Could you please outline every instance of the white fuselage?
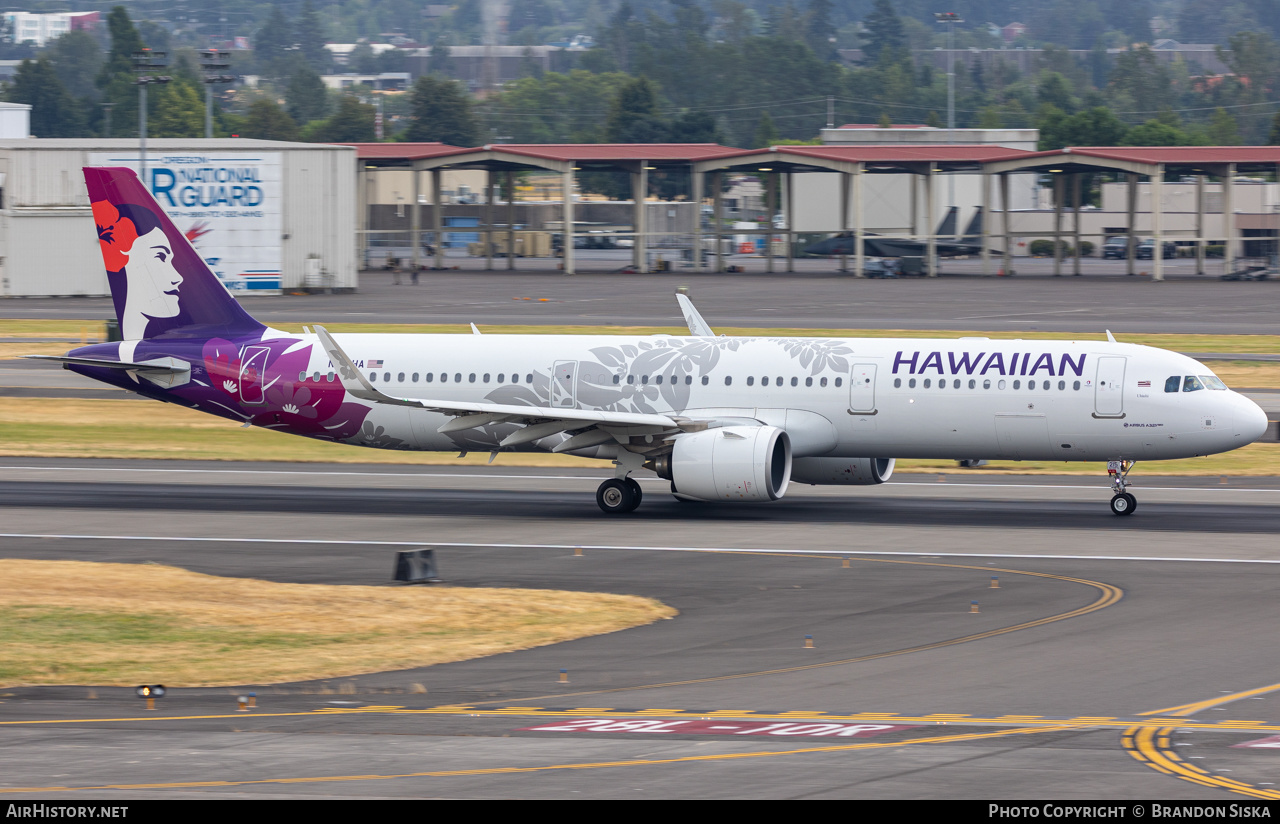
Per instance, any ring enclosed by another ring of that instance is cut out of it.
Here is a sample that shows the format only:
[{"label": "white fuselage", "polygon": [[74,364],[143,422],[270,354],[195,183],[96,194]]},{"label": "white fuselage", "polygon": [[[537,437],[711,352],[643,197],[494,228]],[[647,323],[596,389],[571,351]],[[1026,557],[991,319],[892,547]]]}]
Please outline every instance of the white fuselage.
[{"label": "white fuselage", "polygon": [[[961,339],[925,339],[512,335],[343,335],[336,338],[360,370],[380,391],[398,398],[668,414],[685,417],[754,420],[787,430],[795,456],[1093,461],[1174,459],[1237,449],[1261,436],[1268,422],[1258,406],[1232,390],[1207,388],[1216,382],[1210,369],[1187,356],[1143,346],[1111,342]],[[450,417],[421,409],[376,405],[367,419],[385,435],[377,445],[422,450],[489,450],[517,427],[510,423],[442,434],[437,431]],[[307,379],[327,380],[334,367],[315,345]],[[516,448],[544,452],[567,437],[560,434]],[[592,447],[576,453],[605,458],[611,455]],[[1178,391],[1165,391],[1175,375]]]}]

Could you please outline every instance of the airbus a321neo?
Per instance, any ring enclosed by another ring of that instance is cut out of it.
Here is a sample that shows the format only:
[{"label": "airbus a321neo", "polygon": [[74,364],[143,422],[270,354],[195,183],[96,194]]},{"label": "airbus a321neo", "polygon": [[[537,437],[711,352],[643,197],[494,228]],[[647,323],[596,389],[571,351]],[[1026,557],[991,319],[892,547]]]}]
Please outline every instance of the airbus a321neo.
[{"label": "airbus a321neo", "polygon": [[946,339],[717,337],[682,295],[690,336],[330,334],[320,325],[296,335],[258,323],[236,302],[129,169],[85,168],[92,211],[124,340],[81,347],[56,360],[81,375],[239,422],[327,441],[394,450],[533,451],[564,453],[614,462],[614,476],[600,484],[596,502],[607,514],[627,513],[641,504],[641,490],[631,474],[647,468],[668,481],[677,500],[761,503],[782,498],[791,482],[844,485],[879,484],[890,478],[896,458],[1113,462],[1111,511],[1129,516],[1137,503],[1125,487],[1132,462],[1201,456],[1242,447],[1264,434],[1267,418],[1256,404],[1229,389],[1203,364],[1181,354],[1113,341]]}]

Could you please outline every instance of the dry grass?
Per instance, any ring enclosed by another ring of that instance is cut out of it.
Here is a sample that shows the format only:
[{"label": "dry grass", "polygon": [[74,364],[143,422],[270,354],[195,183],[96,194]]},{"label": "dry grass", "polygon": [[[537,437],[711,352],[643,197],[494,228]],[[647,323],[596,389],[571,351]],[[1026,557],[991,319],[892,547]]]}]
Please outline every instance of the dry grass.
[{"label": "dry grass", "polygon": [[1209,361],[1206,365],[1231,388],[1280,388],[1280,362],[1222,361]]},{"label": "dry grass", "polygon": [[[1105,340],[1102,333],[1074,335],[1055,332],[1024,330],[994,332],[977,330],[957,331],[715,327],[719,334],[757,336],[952,338],[964,336],[982,336],[994,339],[1055,340],[1062,339]],[[1201,335],[1116,333],[1121,342],[1144,344],[1184,352],[1262,353],[1280,353],[1280,335]],[[481,331],[488,334],[586,334],[611,335],[688,334],[687,326],[482,325]],[[90,338],[103,336],[103,325],[74,320],[0,320],[0,339],[8,337],[55,337],[78,341],[86,328]],[[334,333],[447,333],[470,334],[469,326],[462,324],[426,324],[324,323],[322,318],[317,321]],[[280,324],[279,328],[291,332],[301,332],[302,324]]]},{"label": "dry grass", "polygon": [[260,684],[339,677],[464,660],[620,630],[676,615],[676,611],[656,601],[635,596],[543,590],[300,585],[210,576],[168,566],[54,561],[0,560],[0,627],[6,640],[0,647],[0,683],[5,685],[60,684],[209,686],[223,684]]},{"label": "dry grass", "polygon": [[59,356],[78,345],[73,343],[7,343],[0,339],[0,360],[17,359],[27,355],[54,355]]},{"label": "dry grass", "polygon": [[[472,453],[460,460],[455,453],[386,451],[317,441],[259,428],[244,429],[234,422],[177,406],[129,399],[67,400],[33,398],[0,398],[0,457],[39,457],[360,463],[394,465],[486,465],[488,453]],[[1164,475],[1280,475],[1280,444],[1254,444],[1232,452],[1207,457],[1155,463],[1144,466],[1144,470]],[[1022,474],[1097,474],[1098,463],[1075,463],[998,461],[971,471]],[[607,466],[605,462],[565,455],[503,452],[494,465],[559,468]],[[958,466],[952,460],[900,460],[897,472],[955,472]]]}]

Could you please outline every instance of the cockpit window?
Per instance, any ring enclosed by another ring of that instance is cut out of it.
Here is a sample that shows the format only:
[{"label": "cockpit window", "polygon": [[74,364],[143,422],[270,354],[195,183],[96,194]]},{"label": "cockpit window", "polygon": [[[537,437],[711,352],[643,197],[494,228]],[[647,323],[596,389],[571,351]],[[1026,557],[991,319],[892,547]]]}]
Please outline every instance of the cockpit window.
[{"label": "cockpit window", "polygon": [[1191,392],[1204,389],[1204,386],[1196,376],[1185,376],[1183,384],[1183,392]]},{"label": "cockpit window", "polygon": [[1178,392],[1181,384],[1181,377],[1176,375],[1167,378],[1164,391],[1167,393],[1174,393]]},{"label": "cockpit window", "polygon": [[1211,375],[1200,375],[1199,378],[1209,390],[1223,391],[1227,389],[1225,383],[1215,376]]}]

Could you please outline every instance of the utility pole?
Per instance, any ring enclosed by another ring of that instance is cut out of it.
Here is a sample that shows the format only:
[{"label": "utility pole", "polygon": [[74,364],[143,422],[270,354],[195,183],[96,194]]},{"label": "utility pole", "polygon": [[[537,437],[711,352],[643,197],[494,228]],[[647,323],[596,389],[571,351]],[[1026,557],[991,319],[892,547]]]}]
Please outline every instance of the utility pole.
[{"label": "utility pole", "polygon": [[215,73],[230,68],[229,52],[215,49],[201,50],[201,67],[204,73],[203,80],[206,90],[205,138],[213,138],[213,115],[212,88],[214,84],[234,82],[235,76]]},{"label": "utility pole", "polygon": [[[954,131],[956,127],[955,116],[954,24],[965,22],[958,13],[952,12],[934,13],[936,22],[947,24],[948,37],[947,60],[947,71],[948,89],[947,142],[949,146],[954,143]],[[954,175],[948,174],[949,190],[949,207],[955,207],[955,188]],[[934,216],[930,216],[930,221],[934,220]]]},{"label": "utility pole", "polygon": [[145,187],[150,190],[146,177],[147,98],[147,89],[148,85],[157,83],[161,84],[170,82],[172,78],[168,76],[160,76],[147,74],[153,70],[166,68],[167,64],[167,53],[145,49],[132,54],[134,69],[139,74],[135,82],[139,89],[140,167],[140,177]]}]

